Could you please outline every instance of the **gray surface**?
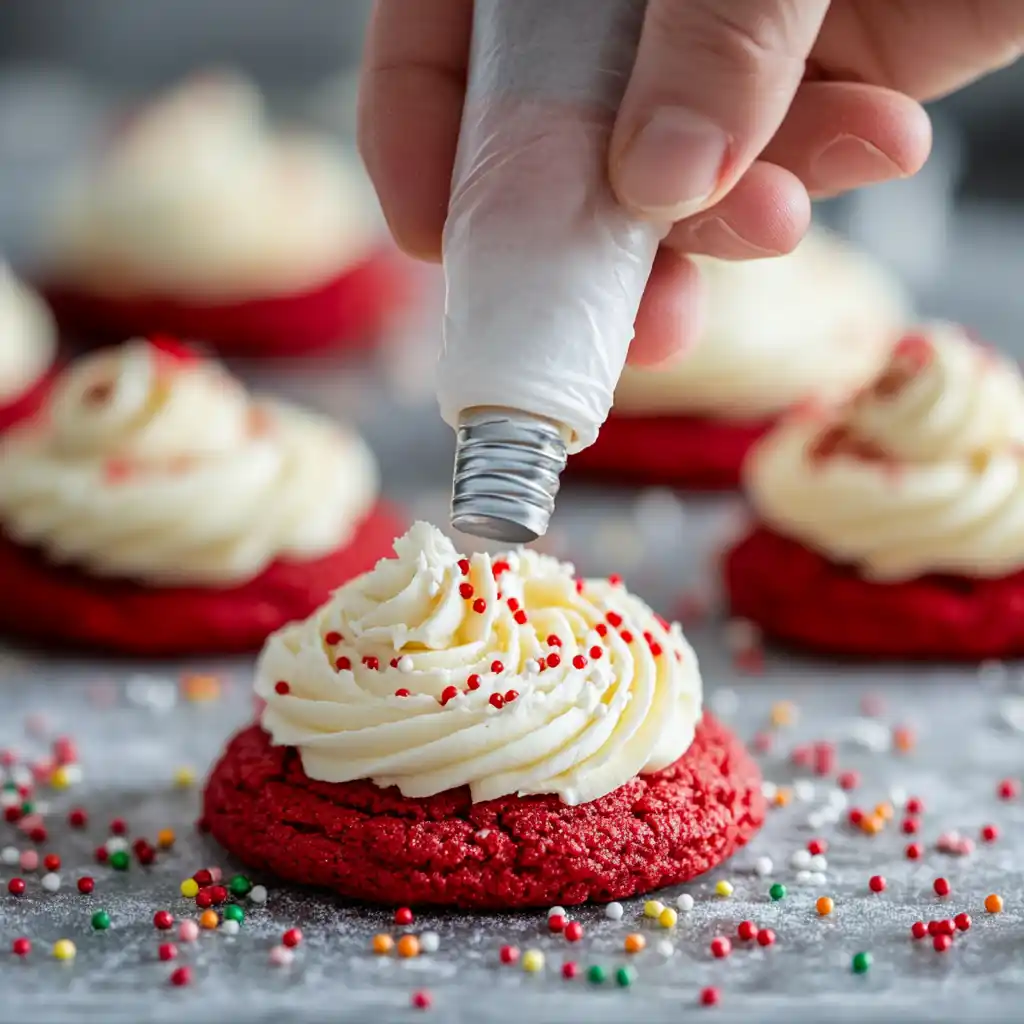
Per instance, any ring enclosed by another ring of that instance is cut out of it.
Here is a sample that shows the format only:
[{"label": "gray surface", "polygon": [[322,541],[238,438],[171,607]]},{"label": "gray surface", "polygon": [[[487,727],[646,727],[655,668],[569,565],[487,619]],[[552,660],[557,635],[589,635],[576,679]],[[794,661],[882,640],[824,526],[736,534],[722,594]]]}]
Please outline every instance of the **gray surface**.
[{"label": "gray surface", "polygon": [[[46,743],[24,732],[44,710],[48,733],[70,732],[78,739],[86,778],[79,790],[51,797],[49,844],[65,858],[63,891],[45,895],[34,875],[23,900],[0,894],[3,942],[28,934],[36,948],[26,964],[0,950],[1,1021],[50,1020],[154,1021],[401,1020],[415,1017],[408,1000],[413,989],[427,987],[436,999],[432,1018],[450,1021],[676,1020],[706,1011],[716,1020],[791,1021],[885,1019],[1014,1019],[1024,981],[1017,957],[1024,923],[1024,804],[996,801],[996,782],[1021,770],[1021,737],[995,722],[1014,677],[999,671],[849,668],[771,655],[764,676],[742,677],[732,668],[719,621],[692,631],[703,664],[710,700],[746,739],[766,726],[773,703],[785,697],[800,708],[799,723],[777,734],[774,752],[762,759],[767,777],[781,783],[794,778],[786,755],[795,742],[832,738],[840,743],[839,765],[864,773],[855,800],[869,807],[902,791],[923,797],[929,805],[921,838],[930,852],[916,865],[902,859],[906,838],[895,827],[873,840],[834,823],[810,829],[807,816],[828,803],[831,787],[816,779],[814,798],[774,812],[754,844],[708,878],[688,887],[698,905],[674,930],[675,953],[665,961],[653,947],[666,934],[638,921],[642,903],[631,900],[623,923],[608,922],[598,907],[577,911],[588,932],[571,958],[617,966],[624,935],[639,925],[651,943],[634,961],[640,979],[630,992],[562,980],[558,971],[567,943],[545,933],[543,912],[505,916],[422,914],[414,927],[438,930],[441,950],[412,962],[368,953],[370,936],[390,923],[387,911],[346,907],[330,897],[272,889],[267,907],[251,912],[238,938],[208,933],[179,960],[197,968],[194,987],[174,991],[166,983],[173,965],[157,962],[152,914],[162,907],[184,917],[191,906],[177,895],[180,880],[204,864],[225,864],[221,854],[192,831],[199,794],[174,791],[170,779],[179,764],[205,769],[230,731],[249,717],[249,664],[115,665],[21,655],[4,661],[0,676],[0,745],[42,752]],[[707,592],[711,554],[737,523],[733,501],[568,490],[560,507],[552,546],[591,573],[625,569],[628,583],[666,610],[682,592]],[[316,387],[307,371],[277,378],[285,393],[305,393],[317,404],[356,415],[381,453],[389,489],[421,514],[442,518],[450,440],[429,406],[386,402],[372,375],[335,382],[321,365]],[[91,864],[91,852],[114,815],[126,817],[135,836],[173,826],[179,843],[151,869],[120,874]],[[885,694],[884,723],[914,725],[920,745],[908,758],[862,749],[859,701],[868,694]],[[911,922],[964,910],[974,915],[974,929],[944,956],[908,939]],[[738,948],[727,961],[712,961],[707,944],[746,917],[777,931],[778,944],[770,950]],[[788,859],[814,834],[829,840],[827,884],[798,888]],[[935,837],[954,827],[973,837],[987,820],[999,824],[1003,838],[961,860],[934,852]],[[176,697],[176,678],[185,669],[223,671],[223,696],[213,703],[195,704]],[[497,964],[497,949],[505,941],[545,950],[550,963],[541,977]],[[301,925],[307,939],[290,969],[267,967],[268,952],[284,928]],[[66,809],[85,805],[94,823],[85,837],[62,825]],[[79,945],[75,963],[58,963],[48,955],[51,942],[66,935]],[[849,958],[860,949],[873,951],[876,966],[864,978],[851,975]],[[723,1004],[705,1011],[695,1001],[705,983],[722,987]],[[111,932],[92,934],[88,917],[100,905],[114,918]],[[998,918],[984,914],[981,900],[992,890],[1004,895],[1007,910]],[[94,896],[79,896],[73,881],[84,868],[98,879]],[[939,873],[953,882],[954,897],[939,902],[929,887]],[[789,898],[773,906],[765,894],[773,878],[791,885]],[[812,907],[821,892],[835,897],[836,913],[822,921]],[[768,880],[751,873],[754,857],[768,854],[777,867]],[[711,893],[717,878],[733,880],[736,895],[724,901]],[[867,878],[886,874],[890,888],[880,897],[867,892]],[[410,437],[418,437],[417,460],[410,459]]]}]

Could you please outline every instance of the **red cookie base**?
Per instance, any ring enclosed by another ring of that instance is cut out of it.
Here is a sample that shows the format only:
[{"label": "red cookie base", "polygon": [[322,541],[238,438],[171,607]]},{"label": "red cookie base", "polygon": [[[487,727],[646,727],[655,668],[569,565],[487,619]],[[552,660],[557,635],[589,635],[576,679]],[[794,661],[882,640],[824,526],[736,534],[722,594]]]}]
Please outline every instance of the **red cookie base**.
[{"label": "red cookie base", "polygon": [[692,416],[633,417],[613,414],[604,424],[594,445],[570,457],[567,469],[592,478],[608,478],[628,482],[712,490],[734,488],[739,484],[741,466],[749,449],[769,430],[775,420],[735,421]]},{"label": "red cookie base", "polygon": [[25,392],[12,402],[5,404],[0,404],[0,431],[5,430],[36,413],[43,405],[48,394],[54,378],[52,370],[37,381]]},{"label": "red cookie base", "polygon": [[345,897],[393,905],[442,905],[478,909],[506,909],[620,899],[687,880],[718,865],[752,837],[763,821],[765,810],[759,769],[738,739],[711,717],[705,716],[692,746],[674,765],[654,776],[640,777],[593,803],[569,808],[553,796],[509,797],[473,805],[466,787],[425,799],[404,799],[396,788],[381,789],[367,780],[337,785],[309,780],[294,749],[271,746],[268,736],[255,724],[235,736],[212,771],[205,793],[204,821],[224,847],[249,867],[293,883],[331,889]]},{"label": "red cookie base", "polygon": [[75,341],[92,344],[122,341],[130,337],[160,333],[201,342],[228,357],[297,356],[329,350],[361,350],[373,346],[392,316],[408,299],[411,286],[408,270],[394,253],[384,250],[311,290],[256,299],[207,304],[168,296],[142,296],[135,298],[115,298],[76,289],[69,285],[49,284],[42,287],[63,331]]},{"label": "red cookie base", "polygon": [[1024,571],[997,580],[935,575],[895,584],[864,581],[853,568],[838,566],[796,542],[760,526],[726,554],[724,569],[725,582],[733,614],[756,622],[769,636],[815,652],[857,657],[975,661],[1024,655]]},{"label": "red cookie base", "polygon": [[346,546],[320,559],[303,562],[277,561],[259,576],[242,585],[226,589],[181,586],[149,587],[130,581],[95,578],[71,567],[51,565],[37,552],[17,544],[0,534],[0,632],[56,650],[67,645],[113,653],[150,657],[242,652],[258,649],[269,634],[286,623],[310,615],[343,582],[373,567],[378,560],[391,552],[394,538],[405,530],[404,520],[387,506],[379,505],[364,521]]}]

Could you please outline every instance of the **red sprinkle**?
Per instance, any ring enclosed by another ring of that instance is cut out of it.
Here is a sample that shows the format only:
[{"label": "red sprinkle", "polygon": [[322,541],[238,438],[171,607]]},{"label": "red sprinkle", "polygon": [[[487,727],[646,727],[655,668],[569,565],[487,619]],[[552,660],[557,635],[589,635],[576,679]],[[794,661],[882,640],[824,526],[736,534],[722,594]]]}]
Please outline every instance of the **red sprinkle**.
[{"label": "red sprinkle", "polygon": [[775,943],[776,936],[773,930],[766,928],[760,930],[757,934],[757,941],[759,945],[766,947]]},{"label": "red sprinkle", "polygon": [[500,674],[504,672],[504,665],[500,660],[496,660],[491,663],[490,670],[493,674]]},{"label": "red sprinkle", "polygon": [[464,558],[459,560],[457,564],[460,571],[463,576],[468,576],[470,569],[470,561]]},{"label": "red sprinkle", "polygon": [[395,657],[390,660],[389,664],[391,668],[396,669],[398,668],[399,658]]},{"label": "red sprinkle", "polygon": [[164,943],[159,946],[158,953],[159,959],[166,962],[176,959],[178,954],[177,947],[172,943]]},{"label": "red sprinkle", "polygon": [[1018,780],[1014,779],[1004,779],[999,783],[997,791],[999,798],[1006,800],[1010,800],[1016,798],[1020,792],[1020,784]]},{"label": "red sprinkle", "polygon": [[301,942],[303,938],[301,930],[297,928],[292,928],[285,931],[281,940],[283,945],[290,948],[298,946]]},{"label": "red sprinkle", "polygon": [[923,849],[920,843],[913,842],[907,845],[905,852],[906,859],[916,860],[921,858],[923,854]]},{"label": "red sprinkle", "polygon": [[396,690],[394,695],[397,697],[408,697],[411,695],[411,691],[406,688],[400,688]]},{"label": "red sprinkle", "polygon": [[579,921],[571,921],[565,926],[564,933],[566,940],[570,942],[578,942],[583,936],[583,927]]},{"label": "red sprinkle", "polygon": [[12,953],[17,956],[24,957],[28,955],[31,951],[31,941],[25,937],[19,937],[12,941]]},{"label": "red sprinkle", "polygon": [[203,888],[196,894],[195,901],[197,908],[202,909],[209,909],[213,904],[213,898],[209,888]]},{"label": "red sprinkle", "polygon": [[155,913],[153,919],[154,927],[160,930],[168,930],[174,925],[174,917],[168,910],[160,910]]},{"label": "red sprinkle", "polygon": [[466,684],[468,689],[474,691],[480,688],[481,682],[481,678],[479,674],[474,673],[467,677]]},{"label": "red sprinkle", "polygon": [[186,966],[182,966],[175,969],[170,976],[170,982],[173,986],[180,987],[186,986],[190,984],[192,980],[192,972],[190,967]]},{"label": "red sprinkle", "polygon": [[18,877],[14,877],[9,880],[8,885],[8,891],[11,895],[20,896],[24,894],[26,889],[26,884],[24,880]]},{"label": "red sprinkle", "polygon": [[77,884],[78,891],[82,894],[88,895],[94,891],[95,885],[94,879],[90,876],[83,876],[78,879]]},{"label": "red sprinkle", "polygon": [[48,872],[55,872],[59,870],[61,866],[61,858],[56,853],[50,853],[45,856],[43,861],[44,867]]},{"label": "red sprinkle", "polygon": [[594,660],[599,660],[603,655],[603,649],[599,646],[595,645],[590,648],[589,653],[590,657]]},{"label": "red sprinkle", "polygon": [[634,637],[631,631],[627,630],[623,630],[620,632],[620,636],[624,643],[630,644],[634,641]]},{"label": "red sprinkle", "polygon": [[362,664],[373,671],[379,670],[379,661],[378,657],[371,655],[367,655],[362,658]]},{"label": "red sprinkle", "polygon": [[915,816],[921,815],[925,810],[925,806],[923,800],[918,797],[912,797],[907,800],[905,807],[907,814]]},{"label": "red sprinkle", "polygon": [[499,693],[495,693],[490,696],[489,701],[490,704],[497,709],[501,709],[504,705],[504,697]]},{"label": "red sprinkle", "polygon": [[511,689],[504,694],[504,700],[506,704],[510,703],[514,701],[518,698],[519,694],[517,690]]},{"label": "red sprinkle", "polygon": [[101,845],[94,850],[94,858],[98,863],[103,864],[107,862],[109,856],[105,846]]},{"label": "red sprinkle", "polygon": [[901,827],[903,833],[910,835],[917,834],[919,827],[919,823],[916,818],[908,817],[903,820]]},{"label": "red sprinkle", "polygon": [[933,941],[933,947],[936,952],[944,952],[948,951],[952,944],[953,940],[951,935],[945,934],[939,934],[934,936]]},{"label": "red sprinkle", "polygon": [[718,988],[711,986],[705,988],[701,991],[700,998],[701,1004],[705,1006],[712,1006],[717,1005],[720,1001],[720,992]]},{"label": "red sprinkle", "polygon": [[290,685],[287,681],[281,680],[276,682],[274,688],[276,693],[280,695],[287,695],[290,691]]},{"label": "red sprinkle", "polygon": [[951,887],[949,881],[941,876],[933,881],[933,888],[936,894],[943,897],[948,896],[951,891]]},{"label": "red sprinkle", "polygon": [[227,888],[222,885],[212,885],[208,891],[214,906],[219,906],[226,902],[228,898]]},{"label": "red sprinkle", "polygon": [[486,611],[487,606],[486,601],[482,598],[478,598],[473,603],[472,608],[475,613],[482,614]]},{"label": "red sprinkle", "polygon": [[553,634],[548,636],[546,642],[548,646],[558,647],[562,647],[562,641],[557,635]]},{"label": "red sprinkle", "polygon": [[858,772],[854,771],[847,771],[840,774],[837,779],[838,786],[845,790],[851,790],[857,788],[860,784],[860,776]]},{"label": "red sprinkle", "polygon": [[864,813],[860,808],[854,807],[848,813],[848,820],[849,824],[855,827],[859,826],[864,821]]},{"label": "red sprinkle", "polygon": [[623,620],[622,615],[614,611],[608,611],[605,617],[608,623],[614,628],[618,628],[622,624]]},{"label": "red sprinkle", "polygon": [[739,939],[746,941],[756,938],[758,931],[757,927],[752,921],[746,920],[738,924],[737,932]]},{"label": "red sprinkle", "polygon": [[724,958],[729,956],[731,952],[731,942],[725,937],[720,936],[713,939],[710,945],[711,954],[716,958]]},{"label": "red sprinkle", "polygon": [[961,931],[967,931],[971,928],[972,920],[969,914],[965,912],[961,912],[955,916],[954,923],[957,929]]},{"label": "red sprinkle", "polygon": [[586,658],[582,655],[575,655],[572,662],[574,668],[581,670],[585,668],[588,663]]},{"label": "red sprinkle", "polygon": [[452,685],[443,688],[439,701],[442,706],[446,705],[451,700],[458,696],[459,691],[456,686]]},{"label": "red sprinkle", "polygon": [[494,563],[492,567],[492,575],[496,578],[506,571],[509,571],[510,567],[508,563],[502,559]]},{"label": "red sprinkle", "polygon": [[564,915],[558,914],[548,916],[548,926],[550,931],[554,933],[560,933],[566,928],[566,919]]},{"label": "red sprinkle", "polygon": [[573,961],[566,961],[562,964],[561,973],[564,979],[571,980],[577,977],[579,970],[578,965]]},{"label": "red sprinkle", "polygon": [[517,598],[513,597],[509,597],[507,601],[507,605],[512,612],[518,611],[520,607],[520,603]]},{"label": "red sprinkle", "polygon": [[346,656],[341,656],[336,663],[336,669],[339,671],[347,671],[351,670],[351,660]]},{"label": "red sprinkle", "polygon": [[988,824],[982,827],[980,834],[982,841],[990,843],[996,841],[999,836],[999,831],[996,825]]},{"label": "red sprinkle", "polygon": [[109,825],[109,830],[113,835],[120,836],[125,835],[128,831],[126,823],[122,818],[114,818]]},{"label": "red sprinkle", "polygon": [[212,873],[209,869],[203,869],[197,870],[193,876],[193,880],[202,888],[212,885],[214,880]]},{"label": "red sprinkle", "polygon": [[459,592],[461,597],[466,600],[473,598],[474,594],[474,589],[472,585],[468,583],[462,583],[459,588]]},{"label": "red sprinkle", "polygon": [[5,808],[4,813],[4,817],[7,822],[12,823],[17,822],[22,814],[21,807],[13,805]]},{"label": "red sprinkle", "polygon": [[48,833],[44,826],[39,825],[32,828],[28,834],[29,838],[33,843],[40,844],[45,843],[48,838]]},{"label": "red sprinkle", "polygon": [[943,919],[936,922],[936,933],[942,935],[947,935],[952,936],[956,930],[955,922],[951,919]]},{"label": "red sprinkle", "polygon": [[334,646],[341,642],[343,638],[341,633],[334,631],[330,631],[325,635],[324,640],[327,645]]},{"label": "red sprinkle", "polygon": [[560,656],[556,653],[552,653],[547,656],[546,661],[548,667],[553,669],[558,667],[560,664]]},{"label": "red sprinkle", "polygon": [[931,937],[942,933],[942,923],[938,920],[933,920],[928,922],[927,927],[927,932]]},{"label": "red sprinkle", "polygon": [[826,840],[821,838],[816,838],[809,841],[807,845],[808,852],[814,855],[822,855],[826,853],[828,849],[828,844]]},{"label": "red sprinkle", "polygon": [[887,884],[885,878],[879,875],[874,875],[869,880],[869,888],[872,892],[879,893],[885,890]]},{"label": "red sprinkle", "polygon": [[613,586],[620,586],[623,581],[622,576],[618,574],[611,574],[608,578],[608,583]]},{"label": "red sprinkle", "polygon": [[431,1008],[432,1004],[432,998],[429,992],[425,990],[416,990],[411,997],[411,1003],[414,1008],[425,1010]]},{"label": "red sprinkle", "polygon": [[502,963],[507,964],[514,964],[519,960],[520,954],[518,947],[510,945],[503,945],[499,951],[499,957]]},{"label": "red sprinkle", "polygon": [[395,911],[394,920],[395,924],[399,926],[407,926],[412,924],[414,919],[413,911],[408,907],[400,907]]},{"label": "red sprinkle", "polygon": [[606,624],[602,622],[596,625],[595,630],[599,636],[604,637],[608,636],[608,628]]},{"label": "red sprinkle", "polygon": [[525,611],[520,610],[515,612],[513,617],[515,622],[519,625],[523,625],[528,622],[527,615]]},{"label": "red sprinkle", "polygon": [[88,820],[86,812],[81,809],[77,808],[70,811],[68,817],[69,826],[76,829],[84,828],[87,824]]},{"label": "red sprinkle", "polygon": [[928,927],[923,921],[917,921],[912,925],[911,930],[912,937],[916,940],[920,940],[924,938],[929,934]]}]

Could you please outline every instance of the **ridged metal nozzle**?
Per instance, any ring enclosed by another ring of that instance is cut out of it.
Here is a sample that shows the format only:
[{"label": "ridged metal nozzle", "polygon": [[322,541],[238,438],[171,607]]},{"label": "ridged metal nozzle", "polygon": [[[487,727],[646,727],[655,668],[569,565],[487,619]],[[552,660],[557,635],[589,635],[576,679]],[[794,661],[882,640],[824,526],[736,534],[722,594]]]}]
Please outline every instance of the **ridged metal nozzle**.
[{"label": "ridged metal nozzle", "polygon": [[520,411],[501,409],[477,409],[464,412],[460,418],[454,468],[451,524],[453,528],[467,534],[508,543],[526,543],[544,535],[547,530],[567,457],[566,445],[559,427],[550,421]]}]

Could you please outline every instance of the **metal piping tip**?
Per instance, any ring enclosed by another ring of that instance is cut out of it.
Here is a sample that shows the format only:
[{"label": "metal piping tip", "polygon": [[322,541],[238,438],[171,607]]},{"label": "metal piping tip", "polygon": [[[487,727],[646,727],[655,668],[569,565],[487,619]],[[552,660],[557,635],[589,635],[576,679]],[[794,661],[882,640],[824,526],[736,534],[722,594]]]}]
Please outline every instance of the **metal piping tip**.
[{"label": "metal piping tip", "polygon": [[451,526],[458,531],[483,538],[516,544],[533,541],[546,534],[567,457],[566,444],[559,427],[550,421],[520,411],[503,409],[475,409],[465,411],[460,417],[454,468]]}]

